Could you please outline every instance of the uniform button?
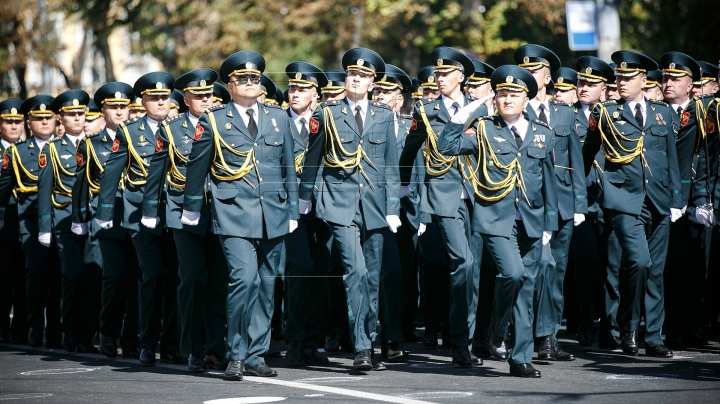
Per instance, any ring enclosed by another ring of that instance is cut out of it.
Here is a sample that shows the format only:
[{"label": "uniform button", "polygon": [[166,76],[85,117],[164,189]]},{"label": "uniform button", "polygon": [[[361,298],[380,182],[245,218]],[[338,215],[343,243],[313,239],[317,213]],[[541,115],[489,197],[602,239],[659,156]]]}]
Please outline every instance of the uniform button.
[{"label": "uniform button", "polygon": [[306,152],[310,149],[306,148],[305,151]]},{"label": "uniform button", "polygon": [[600,184],[601,182],[601,180],[599,179],[597,179],[597,183]]},{"label": "uniform button", "polygon": [[645,134],[644,130],[642,133],[641,131],[641,136],[644,136]]},{"label": "uniform button", "polygon": [[258,145],[257,143],[253,143],[253,144],[256,148]]},{"label": "uniform button", "polygon": [[501,149],[497,149],[496,153],[497,151],[499,154],[500,150]]},{"label": "uniform button", "polygon": [[143,156],[147,155],[145,154],[147,153],[143,152]]},{"label": "uniform button", "polygon": [[363,184],[359,184],[359,187],[362,188],[363,188]]},{"label": "uniform button", "polygon": [[646,178],[645,183],[649,183],[649,179],[648,181]]},{"label": "uniform button", "polygon": [[261,178],[259,178],[259,182],[262,182],[264,180]]},{"label": "uniform button", "polygon": [[66,164],[66,167],[69,167],[69,164]]},{"label": "uniform button", "polygon": [[165,204],[166,202],[166,200],[162,200],[162,204]]},{"label": "uniform button", "polygon": [[33,172],[35,170],[31,168],[30,171]]},{"label": "uniform button", "polygon": [[234,147],[236,145],[232,144],[230,145]]},{"label": "uniform button", "polygon": [[517,154],[518,157],[521,157],[522,154],[519,152]]},{"label": "uniform button", "polygon": [[360,139],[359,144],[363,144],[363,140],[361,140]]},{"label": "uniform button", "polygon": [[646,152],[646,148],[642,148],[644,149],[641,151]]},{"label": "uniform button", "polygon": [[516,198],[515,201],[517,203],[519,203],[519,198]]},{"label": "uniform button", "polygon": [[260,196],[259,199],[262,200],[263,200],[263,196]]}]

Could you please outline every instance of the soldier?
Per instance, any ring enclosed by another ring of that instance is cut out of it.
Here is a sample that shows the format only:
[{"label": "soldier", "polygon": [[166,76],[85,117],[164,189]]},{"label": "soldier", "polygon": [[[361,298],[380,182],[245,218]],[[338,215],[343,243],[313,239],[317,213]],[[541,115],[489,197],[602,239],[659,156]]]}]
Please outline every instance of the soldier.
[{"label": "soldier", "polygon": [[[188,371],[193,372],[204,372],[207,366],[222,371],[228,366],[225,357],[225,308],[227,288],[227,267],[218,238],[207,234],[210,226],[210,194],[201,207],[202,222],[192,226],[182,224],[181,219],[184,194],[186,165],[192,148],[195,128],[202,113],[212,106],[213,90],[217,73],[210,69],[198,69],[183,74],[174,83],[175,91],[184,95],[183,104],[188,110],[174,118],[169,118],[162,122],[158,129],[154,153],[150,159],[147,182],[143,196],[143,224],[153,230],[160,222],[159,216],[164,209],[166,226],[172,230],[178,256],[180,283],[177,290],[178,323],[180,330],[180,351],[184,354],[189,354]],[[167,199],[163,196],[167,177]]]},{"label": "soldier", "polygon": [[422,91],[420,90],[420,86],[421,84],[417,78],[412,78],[411,96],[412,102],[411,104],[414,105],[415,102],[420,100],[421,98],[422,100]]},{"label": "soldier", "polygon": [[693,88],[691,91],[691,96],[692,98],[704,95],[713,94],[717,93],[720,89],[718,82],[718,74],[720,70],[717,65],[701,61],[697,61],[697,62],[701,68],[701,79],[693,82]]},{"label": "soldier", "polygon": [[195,129],[193,147],[188,161],[181,223],[193,226],[203,220],[202,207],[207,182],[214,200],[211,207],[212,231],[220,237],[230,274],[227,298],[227,342],[229,346],[226,356],[229,361],[225,374],[226,379],[242,380],[243,374],[266,377],[278,375],[276,371],[269,368],[260,356],[268,350],[270,339],[270,323],[273,312],[273,290],[281,263],[282,238],[297,228],[297,189],[289,117],[278,107],[258,104],[257,98],[260,94],[260,77],[265,67],[265,61],[261,55],[250,51],[240,51],[226,58],[220,69],[220,78],[227,83],[234,102],[225,105],[211,108],[202,115]]},{"label": "soldier", "polygon": [[325,70],[324,72],[328,81],[326,86],[321,88],[322,102],[333,100],[343,100],[346,96],[346,90],[345,86],[346,74],[344,71],[336,70]]},{"label": "soldier", "polygon": [[[26,258],[23,252],[20,238],[17,200],[13,195],[5,209],[4,219],[0,219],[0,256],[3,260],[3,267],[0,271],[0,343],[7,343],[26,344],[28,332],[27,313],[27,296],[25,284],[26,271],[25,266]],[[5,158],[5,152],[11,145],[20,141],[24,131],[22,108],[22,99],[11,98],[0,102],[0,158]],[[10,320],[11,309],[13,313],[12,324]]]},{"label": "soldier", "polygon": [[[674,130],[677,126],[677,115],[664,103],[643,98],[642,88],[647,80],[647,72],[658,68],[657,63],[645,55],[630,51],[618,51],[612,54],[613,61],[619,65],[615,68],[619,93],[623,100],[598,103],[591,113],[587,135],[583,150],[585,173],[589,174],[595,156],[602,144],[606,159],[603,168],[603,197],[600,205],[608,210],[608,217],[622,250],[623,269],[621,273],[620,304],[618,311],[618,323],[621,329],[621,348],[627,355],[638,355],[637,334],[640,322],[640,310],[645,291],[646,279],[650,294],[658,293],[657,286],[661,287],[670,221],[676,221],[681,215],[682,204],[680,186],[680,176],[674,138]],[[667,357],[673,355],[665,346],[656,331],[657,323],[650,323],[646,340],[646,355]],[[652,317],[660,307],[647,305],[646,315]]]},{"label": "soldier", "polygon": [[[471,184],[464,180],[464,165],[470,163],[458,158],[445,156],[436,149],[437,135],[456,112],[470,101],[461,93],[461,83],[474,72],[474,65],[469,58],[457,50],[445,46],[434,49],[431,58],[437,62],[433,69],[434,79],[442,96],[437,99],[429,99],[416,104],[413,114],[413,120],[400,161],[401,171],[401,198],[409,194],[408,186],[414,161],[421,146],[425,142],[426,168],[425,182],[426,192],[421,201],[421,211],[431,216],[431,226],[421,227],[419,231],[423,233],[429,229],[438,228],[445,242],[445,252],[449,259],[450,273],[437,273],[438,284],[435,288],[450,284],[449,329],[451,339],[444,333],[443,344],[449,339],[453,354],[453,366],[464,367],[479,366],[483,361],[469,352],[468,346],[474,325],[478,296],[480,254],[482,247],[479,235],[474,233],[470,224],[472,215]],[[443,303],[430,299],[425,299],[426,306]],[[421,71],[420,79],[432,77]],[[432,237],[432,242],[437,243],[438,237]],[[429,319],[426,315],[426,328]],[[487,108],[481,108],[484,114]]]},{"label": "soldier", "polygon": [[128,119],[131,120],[135,118],[139,119],[145,116],[146,110],[142,103],[142,97],[134,97],[134,102],[131,102],[128,107],[129,109],[129,115]]},{"label": "soldier", "polygon": [[[608,83],[606,85],[606,90],[601,101],[618,100],[621,98],[618,92],[617,87],[616,78],[611,79],[613,80],[608,80]],[[614,63],[609,63],[609,65],[613,70],[618,66]]]},{"label": "soldier", "polygon": [[[285,236],[286,257],[287,261],[285,276],[287,324],[286,331],[288,346],[285,358],[290,366],[299,366],[305,362],[313,364],[329,364],[327,357],[318,351],[318,343],[323,337],[323,305],[328,285],[326,276],[330,267],[331,233],[327,224],[316,216],[314,210],[300,216],[297,230]],[[290,126],[293,142],[295,169],[296,173],[302,173],[308,148],[313,109],[312,104],[317,98],[319,89],[327,86],[328,81],[323,71],[310,63],[302,62],[293,62],[286,66],[285,71],[289,80],[289,105],[287,114],[292,122]],[[312,201],[316,206],[315,194]]]},{"label": "soldier", "polygon": [[471,168],[473,175],[469,180],[472,186],[474,203],[473,226],[482,236],[489,252],[497,263],[499,274],[496,280],[494,310],[489,332],[491,353],[499,359],[504,359],[504,352],[499,350],[499,343],[507,336],[512,317],[512,337],[508,354],[511,376],[540,378],[540,372],[534,369],[531,363],[533,352],[533,294],[535,277],[540,267],[543,246],[549,243],[552,232],[557,229],[557,203],[553,165],[549,152],[554,144],[554,135],[547,125],[538,119],[530,121],[522,113],[528,102],[536,96],[537,86],[533,75],[518,66],[505,65],[498,68],[490,77],[495,96],[495,107],[499,114],[492,117],[484,116],[484,111],[476,110],[481,102],[477,101],[460,111],[445,128],[438,141],[438,148],[443,155],[477,155],[477,164]]},{"label": "soldier", "polygon": [[473,59],[474,71],[472,75],[467,79],[466,86],[466,94],[469,98],[482,99],[486,100],[485,104],[488,109],[488,115],[493,115],[491,110],[493,103],[492,97],[493,93],[489,78],[495,69],[486,63],[479,60]]},{"label": "soldier", "polygon": [[228,104],[232,99],[230,94],[226,87],[218,81],[213,82],[213,106],[218,106],[224,104]]},{"label": "soldier", "polygon": [[96,239],[75,234],[72,230],[72,188],[74,184],[77,163],[76,154],[77,143],[84,139],[85,115],[90,96],[82,90],[68,90],[56,97],[50,108],[59,113],[66,130],[65,134],[50,141],[42,147],[39,157],[38,188],[38,199],[39,243],[50,248],[53,233],[57,243],[62,269],[62,308],[63,347],[69,352],[97,353],[91,341],[96,329],[99,308],[97,284],[101,275],[102,259]]},{"label": "soldier", "polygon": [[434,66],[425,66],[418,71],[418,79],[420,83],[419,90],[422,91],[422,99],[436,99],[440,97],[440,93],[435,79]]},{"label": "soldier", "polygon": [[661,101],[664,99],[662,87],[663,77],[662,71],[658,69],[648,72],[648,77],[647,82],[643,89],[644,96],[648,99]]},{"label": "soldier", "polygon": [[564,67],[560,67],[557,71],[552,74],[552,78],[554,85],[554,91],[553,98],[555,101],[567,104],[574,104],[577,100],[577,71]]},{"label": "soldier", "polygon": [[[326,102],[317,107],[310,123],[310,138],[306,161],[301,177],[300,195],[301,213],[308,213],[312,208],[312,197],[317,186],[319,196],[316,205],[316,216],[328,222],[345,271],[344,280],[347,297],[350,331],[355,353],[353,367],[358,370],[385,370],[383,362],[375,361],[371,352],[376,329],[379,279],[382,261],[384,228],[388,225],[394,234],[400,225],[397,159],[397,150],[394,140],[394,122],[392,110],[383,104],[367,102],[367,97],[373,88],[373,83],[384,77],[385,63],[377,53],[365,48],[353,48],[343,54],[342,63],[347,73],[345,84],[347,95],[346,99]],[[321,163],[323,172],[318,173]]]},{"label": "soldier", "polygon": [[106,229],[112,228],[118,183],[121,177],[125,177],[125,188],[123,192],[124,208],[122,226],[130,230],[132,241],[137,253],[140,267],[143,275],[138,287],[139,309],[139,330],[141,350],[139,360],[142,365],[154,365],[156,361],[155,351],[160,335],[160,360],[166,363],[187,363],[187,358],[179,354],[179,334],[176,309],[177,265],[174,243],[165,229],[163,210],[154,229],[147,226],[153,222],[142,219],[142,201],[148,174],[149,160],[155,151],[157,131],[170,110],[170,95],[174,81],[170,74],[163,72],[153,72],[142,76],[137,80],[133,88],[135,95],[140,97],[146,112],[145,116],[124,122],[118,128],[119,136],[115,137],[101,183],[98,205],[95,220],[100,227]]},{"label": "soldier", "polygon": [[[391,362],[404,360],[408,355],[400,344],[406,334],[414,339],[414,325],[415,311],[406,306],[417,306],[417,276],[415,255],[418,223],[410,223],[414,216],[419,219],[417,205],[409,206],[402,201],[410,202],[409,198],[401,198],[400,217],[402,224],[397,235],[385,228],[380,288],[380,319],[383,331],[381,338],[381,357]],[[412,82],[405,72],[394,65],[386,64],[384,78],[376,82],[374,87],[375,101],[389,106],[394,112],[394,129],[397,152],[400,156],[411,125],[411,116],[399,113],[404,103],[403,93],[408,93]],[[406,253],[401,255],[400,250]]]},{"label": "soldier", "polygon": [[137,284],[140,271],[135,250],[132,244],[130,232],[121,226],[123,216],[122,181],[118,184],[115,195],[116,205],[113,218],[113,226],[109,229],[102,229],[94,219],[97,211],[101,180],[120,124],[128,118],[128,105],[133,94],[133,88],[127,84],[119,82],[111,82],[99,87],[94,96],[95,105],[100,105],[106,126],[100,132],[88,134],[77,146],[76,157],[78,165],[72,190],[72,222],[71,229],[77,234],[82,235],[86,234],[97,239],[102,256],[102,276],[99,323],[100,335],[100,351],[106,356],[112,358],[117,356],[117,339],[119,339],[123,358],[138,359],[140,354],[138,331],[138,289]]},{"label": "soldier", "polygon": [[21,113],[25,117],[32,136],[28,140],[15,143],[4,151],[2,169],[0,176],[0,228],[12,193],[17,201],[20,238],[23,251],[27,257],[26,264],[27,277],[26,282],[28,305],[28,344],[35,348],[42,346],[44,332],[47,348],[62,348],[60,318],[61,278],[59,257],[56,244],[51,241],[50,247],[43,246],[38,239],[38,187],[39,156],[42,148],[52,137],[55,130],[54,114],[50,108],[53,98],[46,95],[37,95],[24,101],[21,106]]},{"label": "soldier", "polygon": [[101,107],[97,105],[95,101],[91,98],[87,107],[87,111],[85,114],[85,125],[84,132],[86,136],[90,134],[98,133],[104,129],[106,125],[106,122],[103,116],[101,111]]},{"label": "soldier", "polygon": [[170,111],[168,114],[168,118],[172,118],[176,117],[180,114],[187,112],[188,108],[184,101],[184,95],[181,91],[177,90],[173,90],[170,95]]},{"label": "soldier", "polygon": [[535,334],[541,341],[538,352],[538,359],[568,361],[574,360],[574,356],[564,351],[559,347],[556,336],[559,329],[564,306],[563,291],[564,279],[567,266],[568,254],[573,228],[584,221],[587,210],[587,195],[582,170],[582,152],[576,130],[574,110],[566,103],[555,101],[548,101],[544,95],[545,87],[551,82],[552,74],[556,74],[559,87],[563,87],[569,84],[576,88],[577,73],[570,69],[560,72],[560,60],[550,49],[530,44],[517,49],[514,56],[517,63],[530,72],[535,79],[538,90],[537,95],[529,100],[528,119],[538,119],[551,127],[554,135],[551,152],[553,157],[555,188],[558,207],[558,231],[554,233],[548,246],[543,248],[543,259],[546,263],[539,269],[535,290],[537,302]]}]

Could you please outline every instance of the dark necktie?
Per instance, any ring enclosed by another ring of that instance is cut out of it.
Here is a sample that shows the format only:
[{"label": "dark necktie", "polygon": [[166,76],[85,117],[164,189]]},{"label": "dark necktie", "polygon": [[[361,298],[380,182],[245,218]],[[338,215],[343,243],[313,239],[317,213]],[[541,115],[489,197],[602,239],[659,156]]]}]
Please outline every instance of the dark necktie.
[{"label": "dark necktie", "polygon": [[355,108],[355,119],[358,130],[361,135],[363,132],[363,121],[361,113],[362,109],[360,105],[356,105]]},{"label": "dark necktie", "polygon": [[550,125],[549,124],[546,113],[545,112],[545,108],[544,104],[540,104],[539,107],[540,112],[539,113],[538,119],[546,124]]},{"label": "dark necktie", "polygon": [[640,128],[643,128],[644,125],[642,111],[640,104],[638,102],[635,107],[635,117],[636,121]]},{"label": "dark necktie", "polygon": [[256,139],[258,132],[258,128],[255,120],[253,114],[254,116],[254,111],[253,109],[249,109],[248,108],[247,113],[249,117],[248,122],[248,129],[254,141]]},{"label": "dark necktie", "polygon": [[451,107],[453,111],[452,112],[452,116],[453,116],[459,111],[460,107],[458,103],[454,101]]},{"label": "dark necktie", "polygon": [[309,136],[309,132],[306,125],[306,119],[302,117],[299,121],[301,125],[301,127],[300,134],[304,144],[307,145],[308,143]]},{"label": "dark necktie", "polygon": [[511,126],[510,128],[512,133],[513,133],[518,149],[520,148],[523,142],[523,140],[519,132],[515,126]]},{"label": "dark necktie", "polygon": [[683,110],[682,106],[678,106],[677,109],[677,113],[679,116],[682,115]]}]

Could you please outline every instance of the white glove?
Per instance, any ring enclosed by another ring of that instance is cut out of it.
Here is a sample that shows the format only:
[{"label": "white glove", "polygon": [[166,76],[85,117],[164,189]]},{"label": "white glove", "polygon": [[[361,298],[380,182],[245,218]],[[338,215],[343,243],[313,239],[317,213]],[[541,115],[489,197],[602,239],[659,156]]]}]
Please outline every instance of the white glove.
[{"label": "white glove", "polygon": [[296,220],[291,220],[293,219],[289,220],[289,232],[291,233],[298,228],[298,221]]},{"label": "white glove", "polygon": [[419,236],[423,235],[426,230],[426,224],[422,223],[420,223],[417,234]]},{"label": "white glove", "polygon": [[71,230],[74,234],[82,236],[83,235],[87,234],[87,223],[72,223],[71,226]]},{"label": "white glove", "polygon": [[0,231],[4,226],[4,220],[0,220]]},{"label": "white glove", "polygon": [[300,214],[307,214],[311,212],[312,208],[312,202],[307,200],[299,199],[299,210]]},{"label": "white glove", "polygon": [[390,228],[393,233],[397,233],[397,229],[402,225],[400,218],[396,215],[389,215],[387,216],[386,217],[386,221],[388,224]]},{"label": "white glove", "polygon": [[113,226],[113,222],[111,221],[103,221],[96,218],[97,219],[94,219],[99,226],[103,229],[111,229]]},{"label": "white glove", "polygon": [[580,213],[576,213],[575,212],[573,222],[574,220],[574,226],[578,226],[579,225],[585,221],[585,215]]},{"label": "white glove", "polygon": [[550,241],[552,237],[552,231],[543,231],[542,240],[542,245],[547,245]]},{"label": "white glove", "polygon": [[142,216],[141,220],[141,224],[146,227],[150,229],[155,229],[161,218],[157,217],[152,217]]},{"label": "white glove", "polygon": [[707,227],[712,227],[714,220],[714,216],[713,212],[703,209],[696,208],[695,212],[695,216],[699,223]]},{"label": "white glove", "polygon": [[181,218],[181,223],[185,225],[192,226],[196,226],[199,224],[200,212],[192,212],[184,210],[183,210]]},{"label": "white glove", "polygon": [[682,202],[683,204],[683,208],[681,210],[683,216],[686,212],[688,204],[688,202],[687,200],[683,200]]},{"label": "white glove", "polygon": [[585,179],[585,183],[586,187],[590,187],[591,186],[593,182],[591,177],[589,174]]},{"label": "white glove", "polygon": [[489,95],[483,98],[473,101],[467,105],[459,109],[457,113],[455,114],[451,120],[454,123],[461,124],[465,124],[473,113],[485,103],[493,95]]},{"label": "white glove", "polygon": [[50,247],[52,237],[50,232],[40,232],[38,236],[38,240],[40,244],[46,247]]},{"label": "white glove", "polygon": [[408,197],[410,195],[410,191],[409,186],[401,186],[400,189],[400,198]]},{"label": "white glove", "polygon": [[671,222],[676,222],[681,216],[682,218],[682,209],[678,209],[672,208],[670,210],[670,214]]}]

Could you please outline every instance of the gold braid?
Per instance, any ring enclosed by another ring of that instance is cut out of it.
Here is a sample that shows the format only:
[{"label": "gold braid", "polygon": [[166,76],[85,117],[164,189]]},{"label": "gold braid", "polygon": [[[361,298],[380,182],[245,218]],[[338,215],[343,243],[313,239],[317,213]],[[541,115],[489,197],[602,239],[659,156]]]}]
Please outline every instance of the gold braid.
[{"label": "gold braid", "polygon": [[[37,185],[33,186],[24,186],[18,167],[19,165],[23,173],[32,181],[36,183],[38,179],[37,175],[32,175],[24,166],[17,150],[16,144],[11,146],[11,151],[13,158],[13,168],[16,179],[16,186],[15,191],[22,193],[36,193],[38,189]],[[27,141],[33,141],[31,138]]]},{"label": "gold braid", "polygon": [[[652,175],[648,164],[643,153],[644,135],[637,139],[632,139],[625,136],[620,132],[612,122],[609,113],[603,104],[599,103],[600,115],[598,121],[598,127],[603,145],[604,156],[608,161],[619,164],[630,164],[638,155]],[[603,122],[607,121],[614,144],[610,140],[603,129]],[[621,143],[621,140],[627,142],[636,143],[636,146],[630,149],[625,148]]]},{"label": "gold braid", "polygon": [[[142,178],[147,178],[148,174],[146,168],[149,167],[149,163],[146,163],[139,155],[134,148],[132,141],[126,126],[122,124],[120,124],[126,139],[129,156],[127,168],[128,175],[126,177],[127,182],[135,186],[141,186],[145,184],[147,180],[135,180],[131,179],[131,173]],[[135,160],[140,169],[140,172],[133,168],[131,164],[132,162],[131,158]]]},{"label": "gold braid", "polygon": [[305,155],[304,151],[295,156],[294,160],[295,164],[296,173],[302,173],[303,167],[302,163]]},{"label": "gold braid", "polygon": [[94,148],[90,139],[86,139],[86,159],[87,159],[85,171],[87,180],[89,185],[89,191],[91,195],[95,195],[99,194],[100,190],[100,183],[96,181],[92,178],[91,171],[91,162],[94,162],[98,169],[101,174],[104,172],[104,168],[100,163],[95,152]]},{"label": "gold braid", "polygon": [[183,189],[185,186],[186,177],[178,170],[176,163],[176,159],[183,163],[187,164],[188,158],[184,156],[180,153],[175,145],[174,139],[169,126],[165,121],[162,123],[168,137],[168,154],[170,162],[170,166],[168,176],[168,183],[172,186],[179,189]]},{"label": "gold braid", "polygon": [[[373,189],[375,187],[365,172],[360,162],[364,159],[372,168],[377,169],[365,152],[360,144],[354,153],[350,153],[342,146],[334,120],[332,112],[329,107],[324,107],[323,110],[325,130],[326,142],[329,148],[324,158],[324,165],[333,168],[341,168],[347,170],[353,170],[357,168]],[[341,160],[342,156],[346,159]],[[338,155],[338,149],[339,151],[341,155]]]},{"label": "gold braid", "polygon": [[426,114],[423,103],[420,106],[420,114],[427,131],[427,140],[425,143],[424,155],[426,163],[426,170],[430,175],[437,176],[442,175],[448,172],[456,161],[458,161],[457,156],[445,157],[437,150],[437,143],[438,135],[433,131]]},{"label": "gold braid", "polygon": [[[211,170],[212,176],[221,181],[232,181],[241,179],[254,168],[254,149],[244,152],[239,152],[226,143],[222,138],[218,132],[213,112],[208,111],[208,116],[213,133],[215,153]],[[231,153],[245,159],[242,165],[238,170],[234,170],[229,167],[225,161],[222,151],[223,147]],[[219,175],[216,168],[231,174],[226,176]]]},{"label": "gold braid", "polygon": [[55,195],[62,195],[68,197],[72,197],[72,190],[65,187],[62,181],[61,175],[64,175],[68,177],[75,177],[75,174],[64,169],[56,148],[54,142],[49,142],[49,150],[50,158],[52,162],[54,177],[53,192],[51,197],[53,206],[58,209],[62,209],[70,205],[71,201],[60,204],[55,201]]}]

